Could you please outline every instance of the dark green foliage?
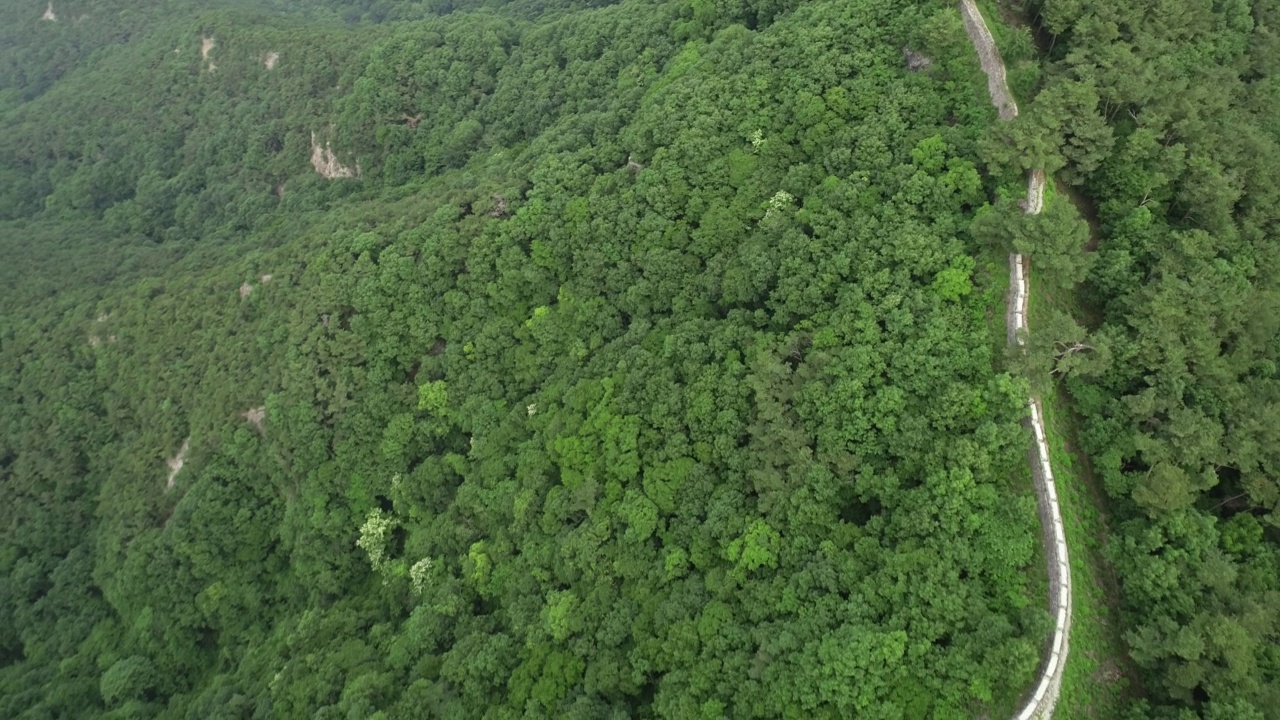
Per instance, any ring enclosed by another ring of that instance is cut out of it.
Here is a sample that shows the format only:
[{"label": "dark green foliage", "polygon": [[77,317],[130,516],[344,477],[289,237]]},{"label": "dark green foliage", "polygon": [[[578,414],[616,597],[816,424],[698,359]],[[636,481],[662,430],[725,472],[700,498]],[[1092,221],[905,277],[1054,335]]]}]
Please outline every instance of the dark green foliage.
[{"label": "dark green foliage", "polygon": [[103,673],[100,685],[100,691],[104,702],[109,706],[123,705],[130,701],[140,700],[157,686],[156,668],[146,657],[132,656],[115,663]]},{"label": "dark green foliage", "polygon": [[1092,82],[1082,82],[1056,77],[1051,78],[1019,116],[1012,121],[993,126],[984,155],[996,167],[1015,166],[1022,170],[1039,169],[1058,176],[1065,181],[1077,184],[1099,167],[1113,147],[1113,131],[1098,111],[1099,96]]},{"label": "dark green foliage", "polygon": [[1007,252],[1021,253],[1029,256],[1034,267],[1043,271],[1042,278],[1058,288],[1070,288],[1084,280],[1095,259],[1094,255],[1084,250],[1089,238],[1089,228],[1074,206],[1064,198],[1055,196],[1047,199],[1041,213],[1028,215],[1025,211],[1025,200],[1013,201],[1005,198],[978,213],[971,229],[976,239],[991,244]]}]

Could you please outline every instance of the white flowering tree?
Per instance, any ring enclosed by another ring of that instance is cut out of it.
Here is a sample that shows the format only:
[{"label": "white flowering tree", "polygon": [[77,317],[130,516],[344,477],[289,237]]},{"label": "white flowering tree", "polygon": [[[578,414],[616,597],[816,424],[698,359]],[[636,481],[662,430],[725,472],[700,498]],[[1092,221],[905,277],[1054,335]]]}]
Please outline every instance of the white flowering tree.
[{"label": "white flowering tree", "polygon": [[766,220],[780,213],[793,208],[795,199],[793,195],[784,190],[778,190],[768,202],[765,217]]},{"label": "white flowering tree", "polygon": [[382,573],[386,570],[388,562],[387,553],[387,541],[391,532],[397,523],[393,517],[385,513],[380,509],[376,508],[371,510],[360,530],[360,536],[356,543],[369,557],[372,568],[377,572]]}]

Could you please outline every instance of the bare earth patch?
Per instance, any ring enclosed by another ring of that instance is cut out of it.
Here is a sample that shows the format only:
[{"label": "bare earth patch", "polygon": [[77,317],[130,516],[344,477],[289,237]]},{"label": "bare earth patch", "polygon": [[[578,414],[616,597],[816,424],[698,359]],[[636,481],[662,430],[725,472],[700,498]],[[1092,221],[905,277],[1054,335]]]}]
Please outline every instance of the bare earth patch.
[{"label": "bare earth patch", "polygon": [[57,18],[51,0],[48,3],[47,8],[43,14],[41,19],[45,21],[56,22]]},{"label": "bare earth patch", "polygon": [[265,435],[264,420],[265,422],[265,406],[261,406],[244,411],[240,416],[254,426],[259,435]]},{"label": "bare earth patch", "polygon": [[327,140],[322,147],[318,142],[315,134],[313,131],[311,142],[312,151],[311,162],[316,172],[329,179],[359,177],[359,166],[353,169],[340,163]]},{"label": "bare earth patch", "polygon": [[908,46],[903,45],[902,50],[907,69],[912,72],[920,72],[928,69],[932,64],[932,59],[919,52],[914,51]]},{"label": "bare earth patch", "polygon": [[117,340],[117,335],[113,333],[108,335],[104,338],[97,334],[91,334],[88,338],[87,342],[91,347],[96,348],[100,347],[104,342],[108,344],[114,344]]},{"label": "bare earth patch", "polygon": [[265,406],[258,407],[249,409],[241,414],[244,419],[254,426],[257,432],[261,435],[265,434],[264,422],[265,420]]},{"label": "bare earth patch", "polygon": [[166,492],[172,489],[174,485],[176,476],[182,469],[185,463],[185,459],[189,450],[191,438],[188,436],[184,441],[178,453],[167,461],[167,465],[170,470],[167,479],[166,488]]},{"label": "bare earth patch", "polygon": [[263,60],[265,68],[269,71],[275,69],[280,57],[278,53],[273,51],[270,51],[265,55]]},{"label": "bare earth patch", "polygon": [[202,61],[207,62],[207,71],[212,72],[218,68],[209,58],[210,52],[216,45],[216,40],[212,37],[206,36],[202,38],[201,55]]},{"label": "bare earth patch", "polygon": [[1123,677],[1123,673],[1113,659],[1107,657],[1100,665],[1091,678],[1096,682],[1102,684],[1109,684],[1117,682]]}]

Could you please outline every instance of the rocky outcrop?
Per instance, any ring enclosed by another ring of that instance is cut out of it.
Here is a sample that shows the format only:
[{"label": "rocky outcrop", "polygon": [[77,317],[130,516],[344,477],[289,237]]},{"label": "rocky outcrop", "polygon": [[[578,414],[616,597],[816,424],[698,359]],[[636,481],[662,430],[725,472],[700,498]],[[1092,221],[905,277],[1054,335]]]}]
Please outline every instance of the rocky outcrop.
[{"label": "rocky outcrop", "polygon": [[314,131],[311,137],[311,146],[312,150],[311,163],[316,172],[328,179],[360,177],[358,164],[354,169],[341,163],[336,156],[332,149],[331,144],[327,139],[322,146],[318,141]]}]

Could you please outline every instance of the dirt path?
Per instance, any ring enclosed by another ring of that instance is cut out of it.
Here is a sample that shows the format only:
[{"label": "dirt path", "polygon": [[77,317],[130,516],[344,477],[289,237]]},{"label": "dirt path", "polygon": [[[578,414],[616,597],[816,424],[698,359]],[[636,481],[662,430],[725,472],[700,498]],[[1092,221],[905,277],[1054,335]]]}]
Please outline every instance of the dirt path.
[{"label": "dirt path", "polygon": [[[1033,395],[1029,401],[1029,422],[1035,441],[1029,458],[1044,537],[1043,541],[1048,568],[1050,596],[1049,609],[1055,620],[1053,636],[1048,646],[1034,690],[1015,716],[1016,720],[1051,719],[1058,698],[1068,654],[1071,619],[1071,579],[1065,535],[1039,399]],[[966,30],[987,76],[990,96],[1001,120],[1012,120],[1019,111],[1007,87],[1005,68],[986,23],[973,0],[961,0],[960,9]],[[1026,262],[1021,254],[1010,254],[1010,288],[1007,313],[1008,341],[1020,345],[1025,342],[1029,293]],[[1025,212],[1038,215],[1042,210],[1046,178],[1042,170],[1029,172]]]}]

